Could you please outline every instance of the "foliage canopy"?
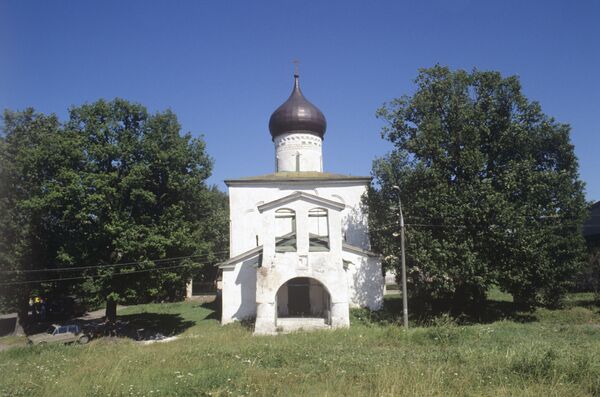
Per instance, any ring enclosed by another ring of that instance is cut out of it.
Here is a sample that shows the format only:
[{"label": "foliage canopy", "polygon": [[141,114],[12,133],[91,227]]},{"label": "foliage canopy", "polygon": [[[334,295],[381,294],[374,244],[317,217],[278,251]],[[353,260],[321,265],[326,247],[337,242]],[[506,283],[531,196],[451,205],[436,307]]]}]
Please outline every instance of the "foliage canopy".
[{"label": "foliage canopy", "polygon": [[[202,139],[180,134],[181,127],[171,110],[150,115],[143,106],[117,99],[110,102],[102,100],[70,109],[68,121],[62,124],[53,116],[46,116],[29,109],[23,112],[5,112],[1,156],[2,246],[0,265],[3,270],[17,270],[10,281],[65,279],[46,283],[29,283],[7,288],[3,297],[20,297],[21,303],[28,298],[32,287],[50,294],[59,291],[78,292],[93,302],[108,301],[114,309],[116,302],[139,302],[153,300],[170,300],[183,296],[187,279],[203,264],[211,264],[227,255],[227,202],[224,194],[205,184],[213,166]],[[214,275],[213,266],[205,266],[202,275]],[[22,272],[35,269],[57,269],[38,273]],[[190,257],[174,261],[157,259]],[[85,279],[68,280],[83,275]],[[111,266],[131,262],[128,266]],[[72,272],[59,270],[73,267]]]},{"label": "foliage canopy", "polygon": [[481,301],[489,287],[496,284],[522,304],[556,304],[565,292],[582,262],[583,244],[581,226],[586,213],[582,182],[578,178],[578,165],[569,136],[570,127],[544,114],[538,102],[530,101],[522,94],[518,77],[502,77],[499,72],[452,70],[439,66],[421,70],[416,80],[417,88],[413,96],[404,96],[384,105],[376,114],[387,123],[381,135],[393,145],[393,151],[373,163],[375,184],[370,193],[370,219],[374,246],[383,253],[387,267],[399,267],[399,238],[392,232],[398,229],[398,193],[391,187],[400,185],[403,209],[407,225],[407,257],[409,290],[413,295],[432,300],[440,299],[462,308],[467,303]]}]

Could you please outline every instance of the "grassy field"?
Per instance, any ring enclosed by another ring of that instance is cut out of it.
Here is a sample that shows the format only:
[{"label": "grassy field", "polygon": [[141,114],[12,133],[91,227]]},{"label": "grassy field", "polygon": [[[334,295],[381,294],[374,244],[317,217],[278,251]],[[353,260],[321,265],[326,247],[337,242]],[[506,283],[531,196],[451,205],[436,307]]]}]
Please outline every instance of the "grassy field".
[{"label": "grassy field", "polygon": [[[221,327],[209,306],[190,303],[145,305],[128,308],[118,313],[137,326],[151,327],[179,335],[179,339],[170,342],[142,345],[126,338],[99,339],[85,345],[12,348],[0,353],[0,396],[227,396],[231,395],[408,396],[434,395],[571,396],[600,395],[600,313],[591,296],[585,294],[573,295],[564,309],[553,311],[541,309],[533,313],[515,313],[510,311],[510,297],[496,294],[479,323],[457,322],[444,315],[425,326],[414,327],[406,332],[396,325],[386,323],[390,317],[371,315],[365,311],[354,311],[352,328],[346,330],[300,333],[270,337],[254,337],[242,323]],[[389,308],[397,305],[397,297],[387,302]]]}]

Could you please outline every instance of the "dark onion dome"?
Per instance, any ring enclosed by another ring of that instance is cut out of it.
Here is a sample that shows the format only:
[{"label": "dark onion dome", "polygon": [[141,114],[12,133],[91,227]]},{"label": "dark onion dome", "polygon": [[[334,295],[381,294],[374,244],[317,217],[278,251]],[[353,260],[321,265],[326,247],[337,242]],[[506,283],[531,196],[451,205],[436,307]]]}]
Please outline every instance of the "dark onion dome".
[{"label": "dark onion dome", "polygon": [[294,74],[294,88],[289,98],[271,115],[269,123],[269,129],[273,139],[278,136],[286,133],[295,132],[302,132],[312,134],[318,136],[323,139],[327,124],[323,113],[303,96],[299,86],[299,74]]}]

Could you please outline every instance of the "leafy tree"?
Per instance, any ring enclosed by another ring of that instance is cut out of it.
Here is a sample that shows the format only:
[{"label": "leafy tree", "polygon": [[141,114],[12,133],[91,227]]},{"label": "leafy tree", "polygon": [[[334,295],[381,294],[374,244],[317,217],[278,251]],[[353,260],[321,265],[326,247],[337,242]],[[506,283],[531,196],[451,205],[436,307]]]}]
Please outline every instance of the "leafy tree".
[{"label": "leafy tree", "polygon": [[[27,318],[29,297],[32,289],[37,286],[28,281],[47,278],[53,274],[42,272],[29,273],[29,271],[47,267],[54,259],[54,254],[61,244],[63,228],[60,224],[62,214],[57,203],[61,194],[59,186],[71,177],[70,169],[77,168],[80,157],[75,149],[77,143],[66,135],[60,134],[60,123],[54,115],[46,116],[29,109],[22,112],[5,112],[3,118],[3,133],[0,137],[0,269],[2,273],[2,281],[13,283],[6,286],[0,286],[0,307],[18,311],[21,325]],[[56,287],[62,287],[59,282]]]},{"label": "leafy tree", "polygon": [[376,114],[387,123],[381,135],[393,144],[393,150],[383,158],[375,159],[373,170],[375,182],[369,198],[374,245],[384,254],[386,266],[399,267],[399,239],[393,231],[397,230],[397,206],[398,194],[391,186],[400,185],[403,208],[407,226],[407,255],[409,292],[425,299],[444,300],[459,308],[471,302],[481,302],[490,286],[495,285],[512,294],[517,302],[528,305],[539,303],[557,304],[582,262],[583,245],[581,226],[585,213],[583,185],[578,176],[578,165],[569,137],[570,127],[542,113],[540,105],[523,96],[517,76],[503,78],[498,72],[450,70],[445,66],[421,70],[416,80],[417,90],[412,96],[404,96],[385,105]]},{"label": "leafy tree", "polygon": [[584,230],[584,236],[586,241],[588,261],[578,275],[576,280],[575,291],[595,292],[598,301],[600,301],[600,232],[598,215],[596,210],[600,207],[600,202],[590,203],[588,207],[589,212],[587,221],[583,224]]},{"label": "leafy tree", "polygon": [[[71,109],[69,119],[63,126],[56,121],[49,140],[59,142],[53,147],[45,143],[25,145],[41,155],[30,161],[22,159],[39,171],[40,177],[24,187],[22,197],[6,205],[16,214],[23,205],[49,221],[42,223],[32,215],[28,221],[36,227],[44,225],[44,232],[37,235],[43,243],[43,248],[32,246],[27,248],[27,255],[18,253],[15,257],[44,254],[43,258],[28,262],[31,267],[43,268],[76,268],[58,273],[65,281],[45,284],[46,290],[56,290],[61,283],[94,301],[107,301],[107,318],[115,320],[117,302],[139,302],[151,300],[170,300],[180,298],[192,273],[208,274],[215,271],[209,264],[227,256],[227,231],[226,197],[215,188],[207,187],[206,180],[211,173],[212,161],[206,153],[204,140],[192,138],[190,134],[181,135],[177,117],[170,111],[150,115],[143,106],[118,99],[111,102],[100,101]],[[15,116],[5,117],[5,143],[21,128],[33,136],[40,133],[38,126],[27,119],[12,123]],[[14,237],[21,244],[32,244],[29,236]],[[23,177],[23,169],[12,172],[16,180]],[[21,264],[13,264],[10,268],[27,269]],[[14,192],[12,186],[4,192],[10,197]],[[1,266],[7,269],[9,261],[2,260]],[[16,158],[24,155],[17,151]]]}]

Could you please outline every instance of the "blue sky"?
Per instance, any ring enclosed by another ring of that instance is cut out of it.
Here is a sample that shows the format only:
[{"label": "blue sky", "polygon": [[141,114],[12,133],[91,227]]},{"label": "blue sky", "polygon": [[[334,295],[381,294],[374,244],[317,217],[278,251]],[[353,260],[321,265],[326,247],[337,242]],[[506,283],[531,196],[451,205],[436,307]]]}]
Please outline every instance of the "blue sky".
[{"label": "blue sky", "polygon": [[573,126],[572,136],[589,200],[600,200],[600,1],[591,1],[329,1],[48,1],[4,0],[0,2],[0,108],[21,109],[31,106],[42,112],[54,112],[64,119],[70,106],[105,98],[119,97],[145,104],[152,112],[171,108],[178,116],[184,130],[203,135],[216,166],[210,181],[223,188],[222,179],[267,173],[274,171],[273,149],[268,130],[268,117],[288,96],[292,87],[293,58],[300,59],[301,84],[305,95],[323,111],[329,123],[324,144],[324,164],[327,171],[368,176],[373,159],[390,149],[379,137],[382,122],[373,116],[384,101],[413,92],[417,69],[439,63],[454,68],[498,70],[507,75],[519,75],[526,96],[541,103],[545,113]]}]

